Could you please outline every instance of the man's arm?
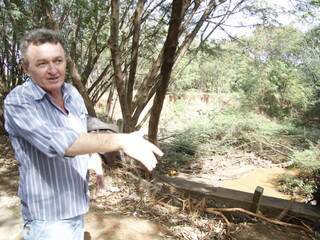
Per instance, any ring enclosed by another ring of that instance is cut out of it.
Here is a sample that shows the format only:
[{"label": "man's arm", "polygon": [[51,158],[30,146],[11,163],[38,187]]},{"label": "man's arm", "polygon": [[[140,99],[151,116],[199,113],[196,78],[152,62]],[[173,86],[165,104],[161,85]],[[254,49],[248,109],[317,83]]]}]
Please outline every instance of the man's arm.
[{"label": "man's arm", "polygon": [[93,153],[100,152],[111,152],[115,151],[122,150],[129,156],[139,161],[150,171],[156,166],[157,161],[154,154],[161,156],[163,155],[162,151],[157,147],[148,141],[143,138],[139,132],[135,132],[128,134],[99,133],[84,133],[79,136],[76,140],[70,147],[65,150],[65,155],[69,156],[73,156],[83,154]]}]

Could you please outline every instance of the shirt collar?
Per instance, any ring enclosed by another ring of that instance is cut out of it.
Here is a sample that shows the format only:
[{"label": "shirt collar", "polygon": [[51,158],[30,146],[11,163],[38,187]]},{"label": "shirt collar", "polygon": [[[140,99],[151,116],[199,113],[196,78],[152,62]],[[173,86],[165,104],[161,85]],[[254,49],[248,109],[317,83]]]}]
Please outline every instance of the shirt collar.
[{"label": "shirt collar", "polygon": [[46,92],[39,86],[30,79],[28,81],[29,85],[31,88],[31,92],[33,93],[32,95],[35,101],[36,100],[41,100],[46,94]]},{"label": "shirt collar", "polygon": [[[30,81],[30,85],[33,93],[34,100],[39,100],[43,99],[46,94],[47,96],[47,92],[43,90],[40,86],[31,80],[28,81]],[[62,88],[63,99],[66,101],[71,95],[71,89],[69,85],[65,83],[63,83]]]}]

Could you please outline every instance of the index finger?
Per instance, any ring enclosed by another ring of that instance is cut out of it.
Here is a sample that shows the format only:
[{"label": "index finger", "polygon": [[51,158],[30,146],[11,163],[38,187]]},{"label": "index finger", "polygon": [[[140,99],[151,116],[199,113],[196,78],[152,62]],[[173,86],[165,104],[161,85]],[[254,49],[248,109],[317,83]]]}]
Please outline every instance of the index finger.
[{"label": "index finger", "polygon": [[149,143],[151,147],[152,152],[153,152],[159,156],[160,156],[160,157],[164,155],[164,153],[155,145],[150,142]]}]

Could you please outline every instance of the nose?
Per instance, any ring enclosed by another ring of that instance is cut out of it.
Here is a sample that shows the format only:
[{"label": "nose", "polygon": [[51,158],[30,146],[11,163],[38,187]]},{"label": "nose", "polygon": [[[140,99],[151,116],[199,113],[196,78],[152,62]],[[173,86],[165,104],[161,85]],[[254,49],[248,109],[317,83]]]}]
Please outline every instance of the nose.
[{"label": "nose", "polygon": [[48,73],[52,75],[55,75],[58,71],[58,70],[55,64],[54,63],[50,63],[49,65],[48,63]]}]

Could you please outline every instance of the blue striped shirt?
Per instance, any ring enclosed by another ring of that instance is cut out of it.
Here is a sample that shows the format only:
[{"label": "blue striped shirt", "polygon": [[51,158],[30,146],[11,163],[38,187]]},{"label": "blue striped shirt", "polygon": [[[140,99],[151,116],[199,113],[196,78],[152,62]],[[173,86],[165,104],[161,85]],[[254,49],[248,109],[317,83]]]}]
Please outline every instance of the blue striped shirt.
[{"label": "blue striped shirt", "polygon": [[21,200],[23,218],[30,220],[57,220],[71,218],[83,214],[88,211],[88,190],[86,178],[88,163],[88,155],[81,155],[74,157],[68,157],[64,156],[65,151],[79,136],[81,132],[86,132],[86,118],[87,112],[82,98],[76,89],[69,84],[65,83],[62,88],[64,103],[69,114],[65,113],[51,101],[50,96],[41,88],[30,80],[12,90],[7,96],[4,103],[5,128],[9,134],[15,153],[15,157],[19,162],[19,174],[20,174],[18,194]]}]

